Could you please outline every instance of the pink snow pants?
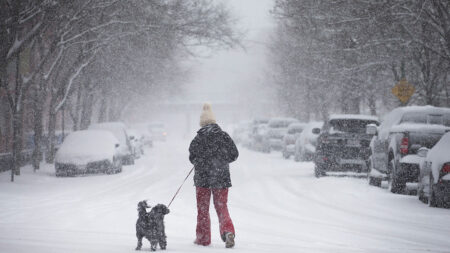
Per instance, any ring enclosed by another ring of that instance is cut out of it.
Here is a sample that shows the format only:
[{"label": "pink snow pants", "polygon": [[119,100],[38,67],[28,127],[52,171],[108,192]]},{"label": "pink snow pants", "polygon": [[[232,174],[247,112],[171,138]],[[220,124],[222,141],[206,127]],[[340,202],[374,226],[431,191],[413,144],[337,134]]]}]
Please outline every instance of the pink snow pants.
[{"label": "pink snow pants", "polygon": [[215,189],[196,187],[197,209],[198,213],[197,217],[196,238],[195,243],[205,246],[211,244],[211,227],[210,220],[209,209],[211,194],[213,195],[213,202],[218,216],[220,228],[220,236],[224,235],[224,233],[229,232],[235,233],[234,227],[228,211],[227,205],[228,193],[228,188],[220,189]]}]

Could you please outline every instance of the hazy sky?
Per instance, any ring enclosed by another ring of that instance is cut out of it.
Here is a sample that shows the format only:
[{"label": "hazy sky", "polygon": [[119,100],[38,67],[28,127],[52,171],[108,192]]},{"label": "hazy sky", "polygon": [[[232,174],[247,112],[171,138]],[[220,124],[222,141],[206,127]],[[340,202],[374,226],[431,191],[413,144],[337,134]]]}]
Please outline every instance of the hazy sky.
[{"label": "hazy sky", "polygon": [[[232,15],[238,19],[236,26],[246,34],[243,43],[247,49],[238,48],[229,50],[223,50],[215,52],[208,58],[194,59],[193,77],[186,85],[186,92],[188,100],[198,102],[208,101],[212,103],[217,102],[228,102],[232,101],[237,102],[246,101],[265,100],[269,99],[270,93],[267,86],[262,84],[266,67],[266,47],[264,44],[272,30],[273,22],[269,12],[273,5],[273,0],[218,0],[223,2],[232,10]],[[255,41],[261,42],[263,43],[255,43]]]}]

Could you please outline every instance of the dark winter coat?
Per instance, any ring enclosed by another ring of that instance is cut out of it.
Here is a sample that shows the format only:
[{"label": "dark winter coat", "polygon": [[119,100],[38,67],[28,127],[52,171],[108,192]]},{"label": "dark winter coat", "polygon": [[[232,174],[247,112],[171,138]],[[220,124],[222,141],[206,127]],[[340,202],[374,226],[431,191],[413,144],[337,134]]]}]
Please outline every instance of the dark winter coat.
[{"label": "dark winter coat", "polygon": [[216,124],[208,124],[200,129],[190,145],[189,150],[190,154],[189,159],[195,168],[194,183],[196,187],[211,188],[226,188],[231,187],[231,182],[229,164],[230,163],[236,160],[239,154],[235,144],[229,135],[225,132]]}]

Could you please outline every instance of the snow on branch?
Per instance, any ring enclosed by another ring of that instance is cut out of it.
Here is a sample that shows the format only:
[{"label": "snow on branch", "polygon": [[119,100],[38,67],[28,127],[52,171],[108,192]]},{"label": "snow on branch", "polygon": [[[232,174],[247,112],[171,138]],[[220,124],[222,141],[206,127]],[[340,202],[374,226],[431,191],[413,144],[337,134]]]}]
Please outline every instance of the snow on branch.
[{"label": "snow on branch", "polygon": [[73,73],[69,79],[67,86],[67,87],[65,90],[64,95],[62,99],[59,104],[55,107],[54,112],[56,112],[60,110],[63,105],[64,105],[71,90],[72,85],[75,79],[80,75],[81,71],[91,63],[96,54],[97,53],[92,53],[88,59],[82,64],[79,66],[77,70]]},{"label": "snow on branch", "polygon": [[20,51],[20,50],[24,45],[27,42],[35,36],[40,29],[43,23],[42,24],[42,20],[35,25],[33,27],[30,31],[26,33],[26,34],[23,38],[19,39],[17,33],[13,44],[10,48],[8,52],[5,60],[8,60],[13,56]]}]

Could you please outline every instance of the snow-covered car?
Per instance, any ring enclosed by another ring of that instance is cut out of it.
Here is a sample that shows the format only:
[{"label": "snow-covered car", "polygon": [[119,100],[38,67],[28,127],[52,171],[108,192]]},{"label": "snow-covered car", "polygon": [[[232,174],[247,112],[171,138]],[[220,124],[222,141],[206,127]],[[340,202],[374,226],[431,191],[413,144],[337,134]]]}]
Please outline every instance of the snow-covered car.
[{"label": "snow-covered car", "polygon": [[[269,120],[268,118],[256,118],[251,121],[251,123],[248,127],[248,137],[249,138],[245,137],[242,144],[250,149],[254,150],[261,151],[259,147],[258,149],[257,146],[260,146],[260,134],[258,130],[260,126],[264,126],[263,128],[267,127],[267,124]],[[255,146],[256,143],[256,148]]]},{"label": "snow-covered car", "polygon": [[103,130],[111,132],[117,139],[120,144],[118,149],[119,157],[123,165],[129,165],[134,164],[134,156],[132,146],[126,130],[127,128],[125,124],[121,122],[107,122],[103,123],[99,123],[90,125],[88,129],[91,130]]},{"label": "snow-covered car", "polygon": [[329,171],[342,171],[367,172],[368,168],[367,164],[369,159],[370,151],[369,145],[373,135],[366,133],[366,126],[370,124],[379,125],[378,117],[366,115],[343,114],[345,115],[331,115],[328,121],[325,122],[323,127],[317,140],[316,154],[314,158],[315,166],[315,176],[320,177]]},{"label": "snow-covered car", "polygon": [[268,143],[267,144],[268,137],[267,139],[268,128],[268,124],[260,124],[255,126],[254,126],[252,131],[251,138],[251,149],[253,150],[267,153],[270,152],[270,147]]},{"label": "snow-covered car", "polygon": [[419,154],[423,149],[425,154],[424,153],[425,158],[421,161],[418,188],[418,196],[420,200],[426,202],[433,207],[439,207],[450,206],[450,132],[448,132],[429,150],[426,148],[420,148]]},{"label": "snow-covered car", "polygon": [[271,150],[281,151],[283,147],[283,138],[287,132],[288,130],[288,126],[293,123],[297,123],[298,121],[297,119],[291,118],[273,118],[269,120],[267,136],[266,135],[267,140],[266,142],[270,151]]},{"label": "snow-covered car", "polygon": [[58,150],[55,157],[55,168],[56,176],[73,176],[78,174],[97,173],[118,173],[122,171],[122,166],[118,150],[120,146],[119,142],[112,133],[107,131],[93,130],[84,130],[82,131],[75,131],[68,135]]},{"label": "snow-covered car", "polygon": [[244,122],[239,122],[234,128],[232,134],[232,138],[235,143],[247,146],[250,142],[250,134],[252,123],[251,121],[242,121]]},{"label": "snow-covered car", "polygon": [[166,141],[167,136],[168,134],[164,123],[159,122],[155,122],[153,123],[149,123],[148,125],[148,129],[151,134],[152,140],[155,141]]},{"label": "snow-covered car", "polygon": [[129,137],[133,152],[133,154],[136,159],[140,158],[140,156],[144,154],[144,137],[140,135],[141,134],[137,131],[133,129],[128,129],[127,132]]},{"label": "snow-covered car", "polygon": [[393,110],[385,116],[381,125],[373,130],[376,134],[372,140],[370,145],[371,149],[369,181],[370,185],[380,186],[383,179],[388,179],[390,191],[394,193],[404,193],[406,189],[407,183],[418,181],[419,173],[419,164],[420,160],[417,156],[417,152],[420,147],[432,148],[439,140],[445,132],[450,129],[450,108],[442,108],[430,106],[409,106],[397,108]]},{"label": "snow-covered car", "polygon": [[323,122],[309,122],[307,124],[295,143],[294,161],[309,161],[313,160],[316,150],[317,139],[319,135],[320,130],[323,126]]},{"label": "snow-covered car", "polygon": [[138,124],[134,124],[130,127],[137,132],[137,134],[141,136],[141,141],[144,146],[152,147],[153,145],[152,134],[150,131],[147,123],[136,123]]},{"label": "snow-covered car", "polygon": [[295,151],[295,143],[297,139],[303,131],[306,124],[304,123],[293,123],[288,126],[287,133],[284,135],[283,140],[282,154],[285,159],[287,159],[292,155],[294,155]]}]

